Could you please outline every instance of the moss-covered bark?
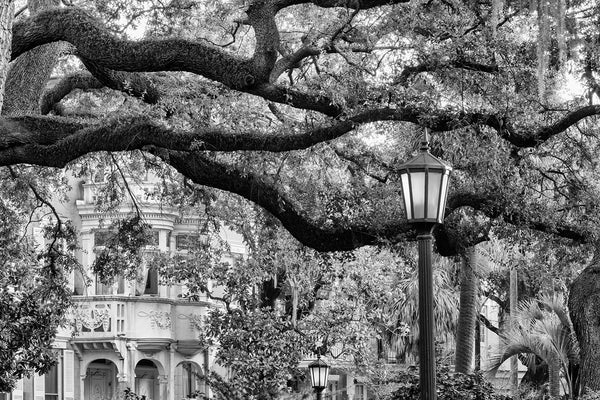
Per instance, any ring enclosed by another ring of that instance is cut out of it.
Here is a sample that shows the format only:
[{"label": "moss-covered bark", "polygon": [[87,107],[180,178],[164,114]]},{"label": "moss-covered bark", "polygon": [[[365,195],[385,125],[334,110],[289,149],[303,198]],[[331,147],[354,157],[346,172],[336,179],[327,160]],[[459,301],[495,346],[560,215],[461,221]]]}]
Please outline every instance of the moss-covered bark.
[{"label": "moss-covered bark", "polygon": [[600,255],[597,254],[590,265],[576,278],[571,287],[568,303],[570,314],[580,347],[581,361],[579,370],[581,387],[600,391]]},{"label": "moss-covered bark", "polygon": [[0,0],[0,111],[3,106],[5,85],[11,50],[12,28],[12,24],[14,12],[14,3],[10,0]]},{"label": "moss-covered bark", "polygon": [[[41,99],[48,81],[66,43],[54,42],[35,48],[20,56],[11,63],[6,80],[5,99],[2,111],[2,115],[12,116],[41,114]],[[56,0],[30,0],[27,5],[31,15],[52,7],[58,6],[60,2]]]}]

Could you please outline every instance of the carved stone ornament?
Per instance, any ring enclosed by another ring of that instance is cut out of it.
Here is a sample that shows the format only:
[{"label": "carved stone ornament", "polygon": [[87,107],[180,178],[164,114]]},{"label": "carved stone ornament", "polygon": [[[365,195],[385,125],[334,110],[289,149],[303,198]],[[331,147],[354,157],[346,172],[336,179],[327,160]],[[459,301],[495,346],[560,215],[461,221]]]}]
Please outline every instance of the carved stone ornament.
[{"label": "carved stone ornament", "polygon": [[179,314],[178,317],[180,319],[188,319],[189,321],[189,327],[191,331],[198,330],[200,330],[203,324],[203,319],[202,315],[191,313],[187,314]]},{"label": "carved stone ornament", "polygon": [[148,312],[140,311],[138,312],[138,316],[145,318],[150,318],[152,327],[157,327],[161,329],[167,329],[171,327],[171,320],[170,313],[166,312],[156,311],[152,310]]},{"label": "carved stone ornament", "polygon": [[75,324],[76,331],[81,332],[83,328],[93,331],[99,330],[101,327],[103,332],[107,332],[110,330],[111,310],[111,304],[83,304],[74,308],[72,312],[74,324]]}]

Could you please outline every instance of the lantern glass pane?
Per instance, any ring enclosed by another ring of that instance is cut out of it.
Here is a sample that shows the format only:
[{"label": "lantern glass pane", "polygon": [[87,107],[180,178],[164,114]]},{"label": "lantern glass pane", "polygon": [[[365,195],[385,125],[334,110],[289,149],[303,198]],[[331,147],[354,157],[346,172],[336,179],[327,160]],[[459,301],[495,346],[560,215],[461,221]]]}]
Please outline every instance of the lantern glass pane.
[{"label": "lantern glass pane", "polygon": [[439,203],[438,222],[440,222],[441,223],[444,217],[445,212],[445,208],[447,197],[448,185],[449,175],[449,171],[445,171],[445,172],[442,178],[441,193],[441,198]]},{"label": "lantern glass pane", "polygon": [[438,215],[440,195],[440,185],[442,178],[443,171],[437,170],[428,170],[427,194],[427,213],[426,218],[431,219],[437,219]]},{"label": "lantern glass pane", "polygon": [[310,368],[311,382],[313,387],[325,387],[327,384],[328,374],[329,370],[329,366],[323,365],[325,366],[314,366]]},{"label": "lantern glass pane", "polygon": [[401,173],[402,192],[406,213],[407,219],[413,219],[412,213],[412,209],[411,196],[410,190],[409,177],[407,172]]},{"label": "lantern glass pane", "polygon": [[322,387],[326,387],[327,383],[329,367],[321,367],[320,375],[320,379],[319,386]]},{"label": "lantern glass pane", "polygon": [[411,187],[412,191],[413,211],[414,212],[413,219],[421,219],[425,218],[425,190],[426,192],[425,181],[426,175],[425,170],[421,172],[411,172]]}]

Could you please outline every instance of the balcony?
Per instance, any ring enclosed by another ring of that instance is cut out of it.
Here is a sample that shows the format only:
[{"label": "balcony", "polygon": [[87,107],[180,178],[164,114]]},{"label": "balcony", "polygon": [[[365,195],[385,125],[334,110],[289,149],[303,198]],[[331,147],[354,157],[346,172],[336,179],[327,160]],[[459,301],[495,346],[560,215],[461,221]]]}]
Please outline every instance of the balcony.
[{"label": "balcony", "polygon": [[202,323],[202,319],[206,314],[209,304],[205,302],[190,302],[185,300],[165,298],[150,296],[127,296],[111,295],[109,296],[73,296],[74,306],[71,312],[73,325],[75,332],[75,341],[79,340],[88,341],[92,339],[101,340],[107,340],[123,337],[134,339],[167,339],[181,341],[197,341]]}]

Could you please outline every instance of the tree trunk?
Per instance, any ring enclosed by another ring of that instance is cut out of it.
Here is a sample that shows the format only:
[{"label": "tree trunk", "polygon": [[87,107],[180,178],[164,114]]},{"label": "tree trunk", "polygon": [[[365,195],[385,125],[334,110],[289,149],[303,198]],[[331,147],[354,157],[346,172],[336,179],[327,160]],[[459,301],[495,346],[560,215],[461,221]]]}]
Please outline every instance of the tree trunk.
[{"label": "tree trunk", "polygon": [[[40,46],[20,56],[11,63],[6,80],[5,97],[2,110],[2,115],[11,116],[40,114],[41,110],[40,102],[48,81],[57,62],[61,51],[67,44],[61,41]],[[46,8],[60,5],[58,0],[29,0],[28,5],[29,10],[32,15]]]},{"label": "tree trunk", "polygon": [[591,263],[574,281],[571,287],[568,303],[568,307],[580,348],[580,384],[584,391],[588,389],[600,390],[600,251],[596,250],[596,255]]},{"label": "tree trunk", "polygon": [[[518,286],[517,272],[515,268],[511,268],[510,275],[509,299],[510,313],[510,322],[512,327],[516,326],[518,294],[517,284]],[[518,398],[518,356],[512,356],[510,362],[510,373],[511,395],[514,400]]]},{"label": "tree trunk", "polygon": [[14,13],[14,2],[11,0],[0,0],[0,111],[3,104],[6,78],[10,59],[12,32],[12,25]]},{"label": "tree trunk", "polygon": [[557,355],[553,355],[548,361],[549,377],[549,394],[551,399],[556,399],[560,398],[560,364]]},{"label": "tree trunk", "polygon": [[466,374],[472,372],[473,366],[475,331],[477,320],[477,297],[479,285],[478,279],[475,270],[477,264],[475,248],[471,247],[465,251],[461,265],[461,280],[459,313],[456,340],[456,348],[455,371]]}]

